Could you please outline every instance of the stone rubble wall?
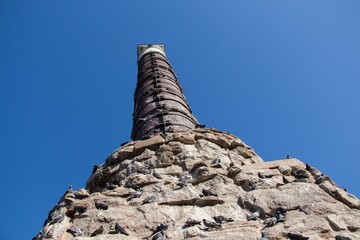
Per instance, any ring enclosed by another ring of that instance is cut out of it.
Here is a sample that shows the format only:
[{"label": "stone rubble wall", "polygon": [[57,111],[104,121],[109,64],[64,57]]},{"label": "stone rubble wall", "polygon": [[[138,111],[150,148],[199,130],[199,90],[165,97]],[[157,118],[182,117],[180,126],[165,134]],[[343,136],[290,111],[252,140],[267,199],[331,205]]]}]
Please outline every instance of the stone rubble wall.
[{"label": "stone rubble wall", "polygon": [[[316,169],[306,165],[296,159],[289,159],[265,162],[248,146],[235,136],[212,129],[197,129],[187,133],[170,133],[155,136],[146,140],[127,143],[118,149],[106,159],[104,164],[95,168],[86,185],[86,189],[67,192],[50,212],[48,221],[36,239],[54,239],[58,240],[83,239],[151,239],[154,229],[162,223],[166,223],[168,227],[164,233],[164,239],[260,239],[261,232],[268,233],[268,239],[288,239],[289,233],[299,234],[310,239],[333,239],[338,236],[360,239],[360,200],[341,189],[329,178]],[[203,223],[190,227],[183,226],[188,219],[214,221],[213,217],[219,215],[232,218],[233,222],[223,223],[219,228],[206,228]],[[264,224],[280,206],[287,206],[288,209],[283,218],[270,227]],[[74,237],[67,230],[73,227],[82,228],[81,236]],[[129,235],[118,234],[113,230],[116,223],[123,227]],[[140,187],[143,194],[137,198],[129,198]],[[103,233],[93,237],[89,236],[102,225]],[[156,198],[152,203],[143,204],[144,199],[152,195]],[[258,210],[260,216],[254,220],[248,220],[250,215]],[[96,208],[95,203],[103,203],[108,206],[106,210]],[[54,221],[54,212],[61,213],[65,218]],[[201,192],[208,189],[217,196],[206,196]],[[82,213],[75,209],[86,209]]]}]

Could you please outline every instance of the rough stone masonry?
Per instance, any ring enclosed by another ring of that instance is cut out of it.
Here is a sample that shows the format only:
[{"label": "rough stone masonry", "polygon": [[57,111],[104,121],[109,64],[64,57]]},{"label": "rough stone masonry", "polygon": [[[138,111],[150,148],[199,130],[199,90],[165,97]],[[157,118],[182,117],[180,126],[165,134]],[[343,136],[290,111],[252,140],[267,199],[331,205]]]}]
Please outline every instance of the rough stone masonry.
[{"label": "rough stone masonry", "polygon": [[[86,184],[86,188],[75,191],[70,187],[50,212],[41,231],[32,239],[54,239],[58,240],[83,239],[105,240],[118,239],[246,239],[252,240],[299,239],[360,239],[360,201],[353,195],[340,188],[327,176],[316,169],[294,158],[265,162],[256,154],[254,150],[238,138],[228,133],[199,126],[186,102],[185,108],[178,108],[175,102],[170,108],[161,104],[162,98],[155,97],[156,115],[144,115],[144,119],[156,119],[157,123],[148,125],[139,132],[133,131],[132,135],[135,140],[125,144],[111,154],[102,165],[96,166]],[[170,121],[161,114],[167,111],[173,114],[180,113],[173,128]],[[179,125],[181,117],[188,119],[184,126]]]}]

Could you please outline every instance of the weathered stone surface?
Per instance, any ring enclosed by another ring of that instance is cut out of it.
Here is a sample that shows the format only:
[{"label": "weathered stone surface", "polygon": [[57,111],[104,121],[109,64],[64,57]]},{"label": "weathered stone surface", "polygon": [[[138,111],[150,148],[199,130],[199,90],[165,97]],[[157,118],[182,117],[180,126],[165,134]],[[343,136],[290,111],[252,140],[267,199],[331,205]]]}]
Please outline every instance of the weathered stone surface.
[{"label": "weathered stone surface", "polygon": [[326,219],[329,223],[332,228],[336,231],[346,230],[347,228],[346,224],[344,222],[341,217],[334,214],[331,214],[327,216]]},{"label": "weathered stone surface", "polygon": [[330,182],[326,181],[319,185],[321,188],[331,196],[338,200],[342,202],[351,208],[353,208],[360,209],[360,201],[354,195],[350,194],[339,188],[331,184]]},{"label": "weathered stone surface", "polygon": [[[307,167],[298,159],[290,159],[265,162],[249,147],[239,139],[229,134],[211,129],[197,129],[193,132],[179,133],[168,133],[163,136],[159,135],[146,140],[128,143],[117,150],[92,174],[87,183],[87,189],[67,193],[51,211],[47,223],[41,231],[43,238],[67,240],[74,239],[148,239],[161,223],[165,223],[169,226],[165,233],[165,239],[260,239],[262,232],[268,233],[269,239],[287,239],[288,233],[297,233],[310,239],[335,239],[336,235],[346,236],[352,239],[360,239],[360,202],[356,197],[342,190],[329,178],[324,176],[324,182],[316,184],[316,177],[322,174],[319,170]],[[223,223],[221,227],[208,229],[203,223],[193,226],[184,226],[187,219],[214,221],[213,217],[220,215],[231,218],[233,222]],[[73,237],[67,230],[72,227],[83,228],[82,236]],[[115,223],[120,224],[130,235],[114,234]],[[265,226],[265,220],[276,215],[277,222],[272,226]],[[51,220],[53,212],[62,213],[64,218],[57,221]],[[288,207],[281,218],[275,214],[282,205]],[[91,234],[102,225],[103,233],[90,238]],[[252,220],[247,219],[256,210],[260,216]],[[143,201],[153,195],[153,202]],[[210,191],[212,195],[204,194],[204,190]],[[105,205],[99,208],[95,205],[100,203]]]},{"label": "weathered stone surface", "polygon": [[177,141],[178,141],[184,144],[195,144],[195,134],[192,132],[185,132],[183,133],[170,133],[166,134],[165,139],[166,142]]},{"label": "weathered stone surface", "polygon": [[288,165],[280,165],[278,168],[279,171],[281,171],[279,172],[285,176],[290,176],[292,171],[292,168]]},{"label": "weathered stone surface", "polygon": [[149,149],[145,149],[140,155],[135,157],[134,160],[137,161],[141,162],[151,158],[151,157],[155,156],[155,151],[153,151]]},{"label": "weathered stone surface", "polygon": [[136,141],[134,145],[134,150],[135,152],[140,151],[146,148],[151,149],[152,149],[161,144],[165,143],[165,141],[163,137],[159,135],[157,135],[153,137],[145,140],[140,141]]}]

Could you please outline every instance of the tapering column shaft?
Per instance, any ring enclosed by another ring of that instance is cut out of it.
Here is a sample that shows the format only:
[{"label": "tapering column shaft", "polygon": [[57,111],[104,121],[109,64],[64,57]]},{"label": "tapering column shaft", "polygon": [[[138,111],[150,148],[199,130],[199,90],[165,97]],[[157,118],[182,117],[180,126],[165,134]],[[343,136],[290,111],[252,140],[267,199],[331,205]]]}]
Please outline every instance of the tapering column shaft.
[{"label": "tapering column shaft", "polygon": [[194,129],[198,123],[193,115],[184,95],[183,91],[171,66],[165,55],[164,46],[159,44],[153,45],[138,45],[138,78],[137,85],[134,96],[134,108],[133,119],[132,140],[138,140],[146,138],[162,132],[187,131]]}]

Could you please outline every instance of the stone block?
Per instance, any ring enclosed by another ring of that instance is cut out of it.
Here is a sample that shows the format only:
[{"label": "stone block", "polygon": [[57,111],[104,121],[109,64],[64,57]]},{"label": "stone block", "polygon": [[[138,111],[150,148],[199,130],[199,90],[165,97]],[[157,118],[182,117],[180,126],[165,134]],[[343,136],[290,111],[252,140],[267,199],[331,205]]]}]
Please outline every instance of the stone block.
[{"label": "stone block", "polygon": [[184,144],[195,144],[195,134],[192,132],[186,132],[182,133],[171,133],[166,135],[165,137],[165,141],[168,142],[174,141],[178,141]]},{"label": "stone block", "polygon": [[326,216],[326,219],[329,223],[332,228],[336,231],[346,230],[348,228],[341,217],[334,214],[329,214],[331,215]]},{"label": "stone block", "polygon": [[321,189],[322,189],[331,196],[337,200],[341,201],[349,207],[351,208],[360,209],[360,201],[354,195],[350,194],[339,188],[331,184],[330,182],[326,181],[319,185]]},{"label": "stone block", "polygon": [[146,148],[150,149],[154,149],[155,147],[160,145],[164,143],[165,143],[165,141],[163,137],[159,135],[157,135],[155,136],[145,140],[137,141],[135,142],[134,147],[134,151],[138,152]]}]

